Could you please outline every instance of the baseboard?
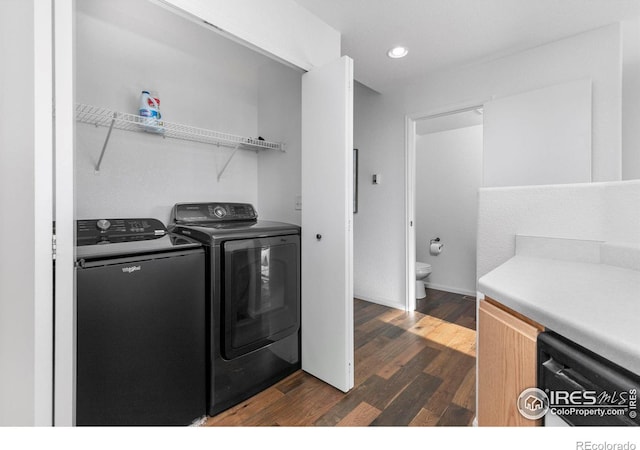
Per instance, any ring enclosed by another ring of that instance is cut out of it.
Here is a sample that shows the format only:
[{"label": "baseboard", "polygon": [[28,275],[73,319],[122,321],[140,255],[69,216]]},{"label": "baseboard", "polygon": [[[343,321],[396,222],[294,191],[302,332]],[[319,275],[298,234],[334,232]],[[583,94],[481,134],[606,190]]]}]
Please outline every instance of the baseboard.
[{"label": "baseboard", "polygon": [[353,294],[355,298],[389,307],[397,309],[405,310],[406,306],[404,303],[400,304],[395,302],[393,302],[387,299],[373,297],[356,293]]},{"label": "baseboard", "polygon": [[476,291],[472,291],[444,285],[437,284],[426,282],[425,285],[428,288],[454,293],[462,295],[467,295],[475,297],[476,295]]}]

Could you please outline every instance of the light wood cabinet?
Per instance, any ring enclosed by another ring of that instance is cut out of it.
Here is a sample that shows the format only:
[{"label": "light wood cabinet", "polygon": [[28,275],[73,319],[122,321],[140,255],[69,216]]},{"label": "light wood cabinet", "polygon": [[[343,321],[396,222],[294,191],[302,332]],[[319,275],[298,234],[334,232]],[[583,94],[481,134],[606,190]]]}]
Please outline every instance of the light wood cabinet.
[{"label": "light wood cabinet", "polygon": [[517,399],[524,389],[536,386],[536,337],[542,329],[540,325],[500,306],[493,300],[488,298],[480,302],[479,308],[478,345],[478,426],[533,426],[540,425],[540,421],[533,421],[525,418],[518,412]]}]

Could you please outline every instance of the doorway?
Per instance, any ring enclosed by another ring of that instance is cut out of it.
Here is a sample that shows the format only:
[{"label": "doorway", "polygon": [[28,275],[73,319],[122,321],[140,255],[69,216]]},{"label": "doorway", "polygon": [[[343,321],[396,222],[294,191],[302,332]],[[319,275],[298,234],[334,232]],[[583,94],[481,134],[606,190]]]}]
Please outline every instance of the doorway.
[{"label": "doorway", "polygon": [[[314,222],[313,243],[302,247],[303,259],[328,263],[323,265],[342,276],[325,275],[331,282],[302,293],[307,300],[313,295],[333,299],[333,305],[345,318],[340,323],[335,312],[319,302],[312,319],[317,323],[330,323],[332,327],[316,327],[317,332],[331,333],[332,342],[340,340],[337,352],[307,326],[309,336],[302,340],[315,346],[306,352],[307,360],[319,360],[325,356],[341,358],[326,370],[339,373],[346,390],[353,385],[352,254],[351,163],[352,61],[346,56],[337,63],[297,65],[297,51],[309,56],[319,49],[314,44],[289,46],[290,40],[272,41],[271,33],[256,32],[249,17],[232,33],[222,33],[227,43],[215,42],[222,18],[215,12],[224,7],[180,8],[171,0],[159,6],[142,0],[135,2],[56,2],[55,20],[56,92],[55,154],[57,251],[56,270],[54,424],[73,426],[75,411],[75,219],[79,217],[157,217],[170,222],[170,206],[186,199],[211,199],[210,195],[230,201],[257,203],[262,199],[262,218],[297,223],[314,211],[322,212],[323,222]],[[81,126],[76,136],[76,97],[82,105],[93,104],[108,112],[110,125],[118,112],[137,112],[140,92],[151,84],[162,92],[164,131],[168,124],[189,123],[188,130],[206,130],[205,136],[234,136],[235,144],[203,148],[200,141],[161,139],[134,124],[131,134],[113,134],[106,165],[93,164],[101,147],[106,148],[104,129]],[[335,190],[342,202],[334,201],[321,190],[323,205],[306,196],[304,214],[289,201],[300,197],[300,179],[312,184],[304,174],[308,170]],[[287,151],[260,158],[263,168],[258,168],[258,154],[247,150],[264,141],[260,134],[287,146]],[[318,133],[313,129],[324,122],[312,119],[317,116],[333,118],[332,125]],[[304,94],[300,79],[307,79],[306,88],[319,102],[311,104]],[[322,165],[307,162],[309,154],[322,154]],[[343,159],[327,157],[326,148],[334,149]],[[231,7],[226,18],[240,16],[239,9]],[[168,39],[159,29],[172,30],[175,39]],[[326,295],[325,290],[343,287],[337,295]],[[135,16],[147,23],[159,26],[140,27],[140,20],[130,21]],[[309,141],[324,149],[319,153],[310,148]],[[319,271],[310,268],[306,273],[315,278]],[[254,38],[250,44],[240,37],[247,34]],[[322,248],[323,259],[312,256]],[[76,40],[76,29],[86,38]],[[262,179],[270,189],[260,189]],[[131,14],[131,7],[145,14]],[[124,197],[113,189],[128,191]],[[325,145],[331,139],[340,145]],[[282,22],[294,20],[288,14]],[[326,114],[332,106],[337,113]],[[149,54],[162,56],[148,60]],[[113,200],[126,197],[126,203]],[[338,322],[342,333],[335,333]],[[309,70],[303,77],[299,69]]]},{"label": "doorway", "polygon": [[[483,109],[481,103],[466,107],[437,113],[407,117],[407,143],[406,164],[407,182],[406,191],[407,227],[406,251],[407,259],[407,310],[413,311],[416,307],[416,293],[421,294],[421,283],[432,289],[467,295],[475,295],[477,203],[477,190],[482,185]],[[421,280],[416,280],[416,265],[417,261],[430,266],[430,273]]]}]

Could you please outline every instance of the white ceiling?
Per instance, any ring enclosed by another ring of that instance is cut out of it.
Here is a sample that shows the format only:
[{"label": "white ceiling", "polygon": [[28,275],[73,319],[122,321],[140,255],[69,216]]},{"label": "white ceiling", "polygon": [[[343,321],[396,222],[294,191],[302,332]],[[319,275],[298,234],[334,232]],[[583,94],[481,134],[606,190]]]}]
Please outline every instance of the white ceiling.
[{"label": "white ceiling", "polygon": [[[381,92],[400,83],[432,72],[500,57],[623,20],[640,16],[640,0],[295,0],[301,5],[342,33],[342,53],[351,56],[355,62],[355,78],[362,83]],[[394,61],[386,56],[387,50],[396,45],[403,45],[409,48],[409,56]]]}]

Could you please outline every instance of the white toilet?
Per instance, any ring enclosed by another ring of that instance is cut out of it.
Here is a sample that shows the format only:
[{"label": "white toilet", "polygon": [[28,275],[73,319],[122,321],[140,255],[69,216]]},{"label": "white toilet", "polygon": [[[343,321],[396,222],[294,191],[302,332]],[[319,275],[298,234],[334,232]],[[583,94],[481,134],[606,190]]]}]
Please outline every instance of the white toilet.
[{"label": "white toilet", "polygon": [[426,295],[424,280],[432,271],[432,266],[429,264],[421,262],[416,262],[416,299],[424,298]]}]

